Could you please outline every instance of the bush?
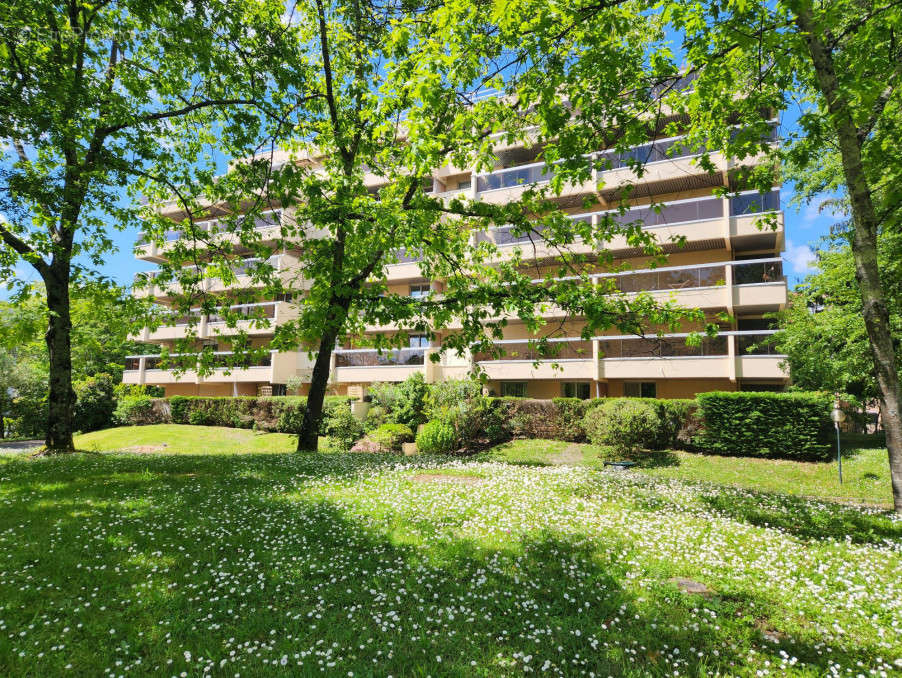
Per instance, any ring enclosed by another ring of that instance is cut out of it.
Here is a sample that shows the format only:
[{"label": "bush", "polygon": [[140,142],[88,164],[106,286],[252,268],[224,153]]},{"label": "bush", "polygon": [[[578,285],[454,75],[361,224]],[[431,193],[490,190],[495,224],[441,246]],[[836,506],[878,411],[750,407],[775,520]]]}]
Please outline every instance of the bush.
[{"label": "bush", "polygon": [[325,429],[326,434],[330,437],[333,444],[341,451],[347,452],[353,447],[354,443],[364,435],[363,424],[351,412],[350,406],[347,402],[331,408],[328,417],[324,417]]},{"label": "bush", "polygon": [[705,451],[729,455],[775,457],[794,459],[829,459],[832,455],[830,444],[832,395],[821,393],[711,392],[697,395],[698,414],[702,422],[702,430],[693,442]]},{"label": "bush", "polygon": [[397,397],[392,418],[398,423],[404,424],[413,429],[427,420],[424,410],[428,389],[423,374],[418,372],[409,377],[397,387]]},{"label": "bush", "polygon": [[372,405],[369,410],[364,421],[364,427],[368,432],[373,431],[388,423],[394,423],[389,421],[389,417],[385,408],[379,405]]},{"label": "bush", "polygon": [[85,379],[74,384],[74,388],[76,395],[76,401],[73,414],[77,427],[84,432],[94,431],[111,426],[113,422],[113,414],[116,408],[114,393],[115,384],[111,375],[105,373],[101,373]]},{"label": "bush", "polygon": [[650,402],[639,399],[612,399],[589,411],[585,417],[583,425],[591,442],[597,445],[609,445],[623,455],[640,449],[657,449],[662,439],[666,437],[665,427],[660,414],[660,409]]},{"label": "bush", "polygon": [[421,431],[416,435],[416,443],[419,451],[428,454],[448,453],[457,449],[458,443],[457,437],[453,426],[443,421],[434,420],[425,424]]},{"label": "bush", "polygon": [[165,388],[161,386],[145,384],[129,384],[120,382],[115,385],[114,390],[114,396],[117,401],[127,397],[132,397],[145,396],[153,398],[161,398],[165,396]]},{"label": "bush", "polygon": [[411,429],[405,425],[394,423],[387,423],[380,426],[368,435],[370,440],[382,447],[392,451],[400,451],[403,443],[414,441],[414,435]]},{"label": "bush", "polygon": [[276,426],[277,430],[282,433],[299,434],[302,427],[306,409],[306,403],[294,399],[287,401],[277,401],[273,403],[273,412],[277,419]]},{"label": "bush", "polygon": [[482,394],[482,385],[477,381],[469,379],[449,380],[431,385],[427,399],[427,414],[429,419],[445,422],[453,427],[457,441],[459,446],[470,446],[476,443],[492,443],[509,437],[499,414],[492,406],[491,400]]},{"label": "bush", "polygon": [[113,416],[114,422],[120,425],[139,425],[155,423],[162,423],[156,421],[155,412],[155,405],[156,401],[151,397],[144,395],[124,396],[118,400]]},{"label": "bush", "polygon": [[397,385],[392,383],[380,383],[373,383],[369,388],[369,393],[372,397],[373,406],[383,407],[386,413],[392,413],[396,408],[399,396],[399,389]]}]

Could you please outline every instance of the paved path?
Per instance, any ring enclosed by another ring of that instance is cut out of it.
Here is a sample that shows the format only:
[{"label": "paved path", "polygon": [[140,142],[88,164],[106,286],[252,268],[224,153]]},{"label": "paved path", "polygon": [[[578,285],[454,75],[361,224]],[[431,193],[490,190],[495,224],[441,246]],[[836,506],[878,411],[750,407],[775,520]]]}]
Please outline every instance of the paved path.
[{"label": "paved path", "polygon": [[25,452],[35,449],[43,445],[43,441],[37,440],[28,440],[24,441],[20,441],[0,442],[0,454],[7,454]]}]

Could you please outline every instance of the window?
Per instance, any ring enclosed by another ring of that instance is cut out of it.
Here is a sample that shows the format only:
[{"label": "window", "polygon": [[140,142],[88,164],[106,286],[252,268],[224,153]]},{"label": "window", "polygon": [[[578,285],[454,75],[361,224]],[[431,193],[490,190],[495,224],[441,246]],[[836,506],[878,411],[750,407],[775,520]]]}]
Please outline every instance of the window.
[{"label": "window", "polygon": [[464,181],[459,181],[457,186],[458,190],[469,190],[471,187],[471,180],[462,180]]},{"label": "window", "polygon": [[422,283],[420,284],[416,284],[410,285],[409,290],[409,296],[413,298],[420,298],[424,297],[428,295],[431,289],[430,283]]},{"label": "window", "polygon": [[526,397],[526,382],[501,382],[500,388],[502,397]]},{"label": "window", "polygon": [[429,340],[427,336],[423,334],[409,335],[409,348],[429,348]]},{"label": "window", "polygon": [[294,301],[295,297],[294,293],[287,292],[289,293],[281,293],[276,296],[275,300],[282,302],[290,302]]},{"label": "window", "polygon": [[287,396],[287,386],[284,384],[272,384],[272,389],[271,396]]},{"label": "window", "polygon": [[656,382],[624,382],[624,397],[647,398],[656,398]]},{"label": "window", "polygon": [[564,382],[562,385],[562,396],[568,398],[590,399],[590,384],[587,382]]}]

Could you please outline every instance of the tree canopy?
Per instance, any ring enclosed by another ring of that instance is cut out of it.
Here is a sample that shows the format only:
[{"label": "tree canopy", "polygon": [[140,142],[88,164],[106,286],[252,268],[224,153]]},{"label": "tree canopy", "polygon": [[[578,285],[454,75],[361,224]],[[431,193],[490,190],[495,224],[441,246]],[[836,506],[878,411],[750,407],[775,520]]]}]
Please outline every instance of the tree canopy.
[{"label": "tree canopy", "polygon": [[[234,267],[242,252],[253,252],[257,261],[241,269],[261,286],[265,297],[298,291],[298,319],[275,327],[271,349],[312,351],[316,356],[301,447],[315,447],[316,422],[327,382],[330,354],[337,343],[365,341],[379,348],[403,345],[411,332],[426,334],[441,351],[500,351],[494,343],[511,319],[519,319],[538,335],[538,348],[551,354],[553,327],[542,329],[541,310],[551,303],[584,320],[586,338],[611,327],[631,334],[675,327],[682,320],[705,321],[700,313],[653,301],[650,295],[616,295],[613,281],[590,281],[594,265],[614,262],[606,244],[619,237],[636,250],[658,258],[662,245],[639,223],[616,218],[642,173],[643,157],[628,150],[656,136],[668,136],[679,124],[665,110],[680,81],[680,69],[665,61],[647,62],[648,51],[664,38],[659,25],[630,3],[615,3],[597,12],[562,2],[494,6],[460,2],[417,6],[345,1],[327,4],[313,0],[294,4],[284,60],[298,65],[282,84],[278,101],[284,109],[273,119],[264,113],[252,134],[248,128],[224,130],[225,143],[237,157],[253,157],[233,164],[225,177],[195,166],[185,187],[150,182],[144,187],[156,205],[176,196],[182,237],[166,247],[167,261],[153,280],[177,298],[178,313],[228,313],[237,298],[208,295],[198,285],[205,276],[235,282]],[[477,200],[470,189],[434,195],[433,172],[485,171],[494,168],[499,153],[512,146],[533,150],[538,172],[550,181],[503,202]],[[568,219],[560,197],[573,185],[595,184],[585,206],[597,201],[603,183],[597,175],[621,160],[636,171],[628,181],[603,188],[610,211],[596,221]],[[443,281],[443,288],[415,299],[388,289],[386,268],[402,260],[414,260],[423,279]],[[164,247],[174,214],[158,210],[147,213],[148,239]],[[275,241],[264,240],[257,226],[267,210],[289,208]],[[486,232],[500,226],[530,242],[504,256]],[[232,322],[229,331],[236,366],[251,350],[247,336]],[[282,251],[297,257],[295,278],[278,271],[268,257]],[[197,338],[190,333],[177,349],[194,369]],[[200,354],[200,370],[213,369],[212,351]],[[391,327],[392,331],[363,337],[366,326]],[[584,242],[594,245],[591,258],[580,252]],[[546,256],[553,265],[536,266]]]}]

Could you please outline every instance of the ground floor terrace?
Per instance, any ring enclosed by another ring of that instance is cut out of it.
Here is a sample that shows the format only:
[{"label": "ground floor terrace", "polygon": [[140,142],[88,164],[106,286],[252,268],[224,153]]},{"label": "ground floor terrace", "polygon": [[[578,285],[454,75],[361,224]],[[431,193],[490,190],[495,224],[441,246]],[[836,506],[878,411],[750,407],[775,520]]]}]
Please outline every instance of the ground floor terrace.
[{"label": "ground floor terrace", "polygon": [[[769,335],[766,331],[731,331],[687,346],[685,334],[651,338],[607,337],[594,340],[560,340],[554,358],[539,355],[525,342],[500,342],[503,353],[443,354],[436,362],[431,358],[436,349],[427,346],[379,351],[372,349],[336,349],[331,358],[329,393],[361,397],[371,383],[400,382],[419,372],[427,383],[465,377],[477,371],[485,375],[487,391],[493,395],[541,398],[570,397],[635,397],[690,398],[701,392],[717,390],[781,390],[789,380],[782,367],[784,357],[764,342]],[[276,353],[256,365],[230,369],[220,368],[207,375],[164,369],[156,356],[136,356],[129,359],[123,381],[128,383],[160,385],[167,395],[244,396],[307,394],[312,370],[312,358],[303,352]]]}]

